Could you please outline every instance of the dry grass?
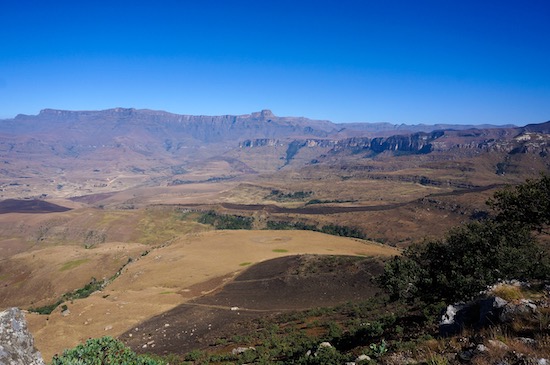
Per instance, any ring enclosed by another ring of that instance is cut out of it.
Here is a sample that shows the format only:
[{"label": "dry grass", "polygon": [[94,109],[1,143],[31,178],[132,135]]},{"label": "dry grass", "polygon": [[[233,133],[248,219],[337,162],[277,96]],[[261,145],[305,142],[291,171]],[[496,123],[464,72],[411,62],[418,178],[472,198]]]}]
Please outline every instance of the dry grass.
[{"label": "dry grass", "polygon": [[519,286],[507,284],[501,284],[492,289],[492,293],[497,296],[507,301],[511,301],[518,300],[524,298],[524,294]]},{"label": "dry grass", "polygon": [[[392,256],[399,252],[390,247],[347,238],[331,236],[315,232],[299,231],[212,231],[204,233],[183,236],[174,240],[168,245],[156,248],[140,245],[136,247],[147,247],[151,251],[127,266],[119,277],[102,292],[68,304],[71,315],[63,318],[57,308],[49,317],[32,314],[27,315],[29,326],[35,337],[37,347],[47,359],[57,352],[77,344],[90,337],[98,337],[106,335],[116,336],[150,317],[164,312],[195,297],[209,292],[223,285],[235,275],[246,268],[243,263],[262,261],[288,254],[330,254],[353,255],[357,252],[367,256]],[[66,272],[76,276],[79,269],[86,267],[90,262]],[[275,250],[285,250],[289,252],[272,252]],[[44,277],[52,277],[51,273]]]},{"label": "dry grass", "polygon": [[487,350],[473,358],[472,363],[474,365],[489,365],[503,363],[526,363],[528,362],[516,362],[520,359],[529,357],[538,359],[543,358],[549,359],[550,355],[550,338],[546,336],[542,338],[538,338],[533,345],[526,343],[519,338],[509,337],[507,336],[501,340],[489,339],[495,342],[487,341]]}]

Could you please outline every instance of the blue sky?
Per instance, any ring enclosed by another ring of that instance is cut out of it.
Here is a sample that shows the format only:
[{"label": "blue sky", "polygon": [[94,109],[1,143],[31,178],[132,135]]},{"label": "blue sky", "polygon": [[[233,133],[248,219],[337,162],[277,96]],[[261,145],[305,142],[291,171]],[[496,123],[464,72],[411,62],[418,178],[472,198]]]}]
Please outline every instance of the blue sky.
[{"label": "blue sky", "polygon": [[318,1],[284,0],[104,1],[0,0],[0,118],[10,118],[19,113],[34,114],[45,108],[88,110],[128,107],[164,110],[176,113],[209,115],[244,114],[266,108],[281,116],[303,116],[337,122],[448,123],[513,123],[518,125],[550,121],[550,0],[499,1],[441,0],[360,0]]}]

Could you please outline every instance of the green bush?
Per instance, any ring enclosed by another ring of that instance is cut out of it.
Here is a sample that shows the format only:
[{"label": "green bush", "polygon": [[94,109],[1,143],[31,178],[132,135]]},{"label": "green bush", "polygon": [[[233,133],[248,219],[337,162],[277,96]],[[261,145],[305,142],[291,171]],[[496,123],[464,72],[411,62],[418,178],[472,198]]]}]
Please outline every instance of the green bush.
[{"label": "green bush", "polygon": [[138,355],[121,342],[110,337],[103,337],[96,339],[90,339],[83,344],[79,345],[73,349],[65,350],[62,355],[55,355],[52,360],[51,365],[102,365],[106,364],[113,365],[163,365],[164,363],[146,356]]},{"label": "green bush", "polygon": [[524,183],[512,188],[508,188],[500,191],[494,194],[493,198],[488,201],[488,205],[497,213],[496,220],[502,222],[514,225],[527,226],[530,228],[541,232],[550,225],[550,176],[544,174],[539,180],[528,180]]},{"label": "green bush", "polygon": [[301,191],[285,193],[277,189],[273,189],[269,195],[264,198],[269,199],[273,199],[277,201],[294,201],[298,200],[299,201],[312,196],[313,195],[313,191]]},{"label": "green bush", "polygon": [[[429,241],[423,244],[410,246],[400,257],[395,257],[386,264],[385,271],[380,280],[381,285],[388,290],[393,299],[402,299],[411,300],[418,298],[427,303],[447,302],[468,299],[499,280],[520,279],[541,279],[547,277],[550,272],[550,264],[547,253],[536,241],[532,233],[532,229],[540,229],[546,222],[548,200],[539,200],[539,195],[533,192],[537,189],[548,189],[548,177],[544,177],[540,182],[529,181],[523,186],[517,187],[514,194],[509,191],[496,193],[490,204],[498,210],[496,217],[479,222],[469,223],[451,230],[444,240]],[[527,208],[525,212],[517,212],[522,205]],[[504,211],[509,214],[505,220],[502,215]],[[540,196],[544,197],[548,192],[541,191]]]},{"label": "green bush", "polygon": [[93,277],[90,282],[83,287],[75,290],[71,292],[65,293],[59,300],[52,304],[41,307],[35,308],[29,308],[29,311],[44,315],[48,315],[52,313],[57,307],[66,301],[85,298],[91,295],[94,291],[102,290],[104,286],[109,280],[103,280],[99,281]]},{"label": "green bush", "polygon": [[407,249],[401,257],[395,257],[387,263],[381,281],[382,286],[388,290],[393,299],[413,299],[418,297],[426,302],[453,301],[468,299],[499,280],[543,278],[549,271],[549,267],[547,257],[526,228],[509,230],[507,225],[492,221],[470,223],[450,231],[445,240],[430,241],[421,245],[414,245]]},{"label": "green bush", "polygon": [[270,230],[303,230],[318,231],[317,227],[314,225],[309,225],[305,223],[299,222],[274,221],[267,221],[267,226],[266,228]]},{"label": "green bush", "polygon": [[357,229],[352,227],[336,225],[332,224],[322,226],[320,229],[315,225],[310,225],[305,223],[299,222],[273,221],[267,221],[267,229],[276,230],[308,230],[312,231],[321,232],[327,234],[339,236],[357,238],[362,239],[366,239],[366,235],[361,231]]},{"label": "green bush", "polygon": [[210,212],[203,213],[198,220],[199,223],[204,224],[208,224],[213,226],[217,229],[237,230],[240,229],[252,229],[253,219],[254,218],[235,215],[228,215],[218,214],[213,211],[208,211]]},{"label": "green bush", "polygon": [[357,238],[362,239],[366,238],[365,234],[359,230],[351,227],[346,226],[342,226],[331,224],[322,227],[320,231],[326,234],[334,235],[339,236]]}]

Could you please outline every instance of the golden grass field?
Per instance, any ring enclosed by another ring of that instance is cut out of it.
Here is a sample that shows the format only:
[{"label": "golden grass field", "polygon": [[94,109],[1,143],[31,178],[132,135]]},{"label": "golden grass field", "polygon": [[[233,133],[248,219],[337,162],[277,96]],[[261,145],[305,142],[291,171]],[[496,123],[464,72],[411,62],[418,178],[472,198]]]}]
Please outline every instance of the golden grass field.
[{"label": "golden grass field", "polygon": [[[166,246],[156,248],[125,267],[121,275],[101,292],[97,292],[87,298],[66,303],[70,311],[69,316],[62,316],[60,307],[49,316],[27,313],[30,331],[34,334],[36,345],[46,359],[89,338],[106,335],[117,336],[143,321],[189,300],[205,294],[222,285],[251,264],[286,255],[315,254],[377,256],[388,256],[399,254],[396,249],[375,243],[305,231],[212,231],[179,237]],[[43,273],[52,281],[66,279],[67,275],[88,277],[90,272],[85,268],[98,265],[105,260],[99,253],[109,249],[116,251],[117,243],[111,243],[103,247],[86,250],[92,252],[98,250],[97,254],[86,256],[75,254],[69,257],[61,255],[58,247],[49,248],[39,253],[44,257],[45,265],[54,269]],[[131,254],[144,248],[139,244],[127,244],[124,252]]]}]

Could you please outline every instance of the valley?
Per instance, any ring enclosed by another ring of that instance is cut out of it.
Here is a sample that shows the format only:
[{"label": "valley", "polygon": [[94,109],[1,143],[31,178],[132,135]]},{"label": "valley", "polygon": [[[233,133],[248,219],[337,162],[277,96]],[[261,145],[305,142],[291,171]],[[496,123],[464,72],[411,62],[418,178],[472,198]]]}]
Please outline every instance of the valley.
[{"label": "valley", "polygon": [[[550,171],[550,122],[522,127],[470,126],[416,126],[395,128],[354,124],[346,125],[292,117],[278,117],[268,110],[240,116],[188,116],[156,111],[118,108],[102,111],[75,111],[45,110],[36,116],[21,115],[0,123],[0,308],[37,309],[61,301],[49,314],[26,313],[26,319],[45,360],[92,337],[117,336],[137,352],[180,355],[217,344],[216,351],[229,350],[216,338],[232,336],[242,323],[273,315],[376,298],[380,290],[371,279],[382,272],[384,261],[416,242],[441,237],[451,227],[483,218],[489,213],[485,201],[504,186],[518,184]],[[67,297],[92,282],[98,288],[84,297]]]}]

